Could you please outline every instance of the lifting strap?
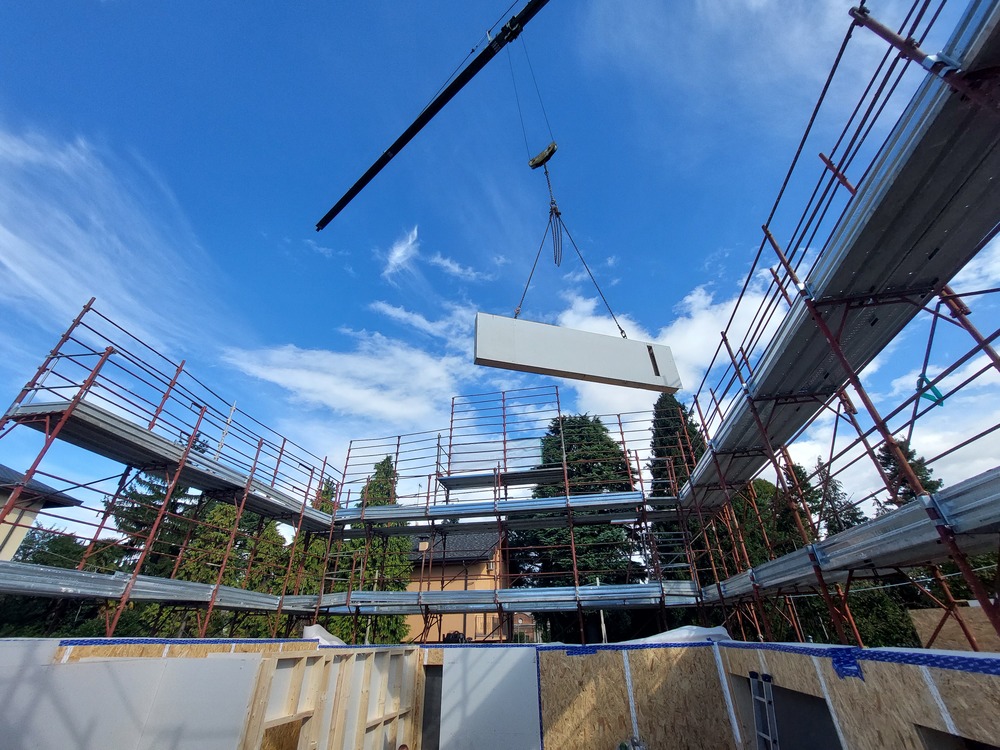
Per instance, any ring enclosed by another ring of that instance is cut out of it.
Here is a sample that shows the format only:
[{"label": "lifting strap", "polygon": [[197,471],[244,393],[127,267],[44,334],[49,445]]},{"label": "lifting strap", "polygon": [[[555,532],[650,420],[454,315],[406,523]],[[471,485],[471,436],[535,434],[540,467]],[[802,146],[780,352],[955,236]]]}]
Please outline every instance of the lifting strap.
[{"label": "lifting strap", "polygon": [[541,163],[545,175],[550,196],[549,219],[522,295],[514,313],[514,318],[517,319],[520,313],[543,247],[550,232],[552,236],[554,261],[557,267],[561,264],[563,239],[564,233],[576,253],[616,326],[622,338],[627,339],[627,335],[617,319],[609,303],[571,234],[563,221],[561,212],[554,197],[549,171],[547,166],[547,162],[555,151],[554,142],[535,159],[546,157]]}]

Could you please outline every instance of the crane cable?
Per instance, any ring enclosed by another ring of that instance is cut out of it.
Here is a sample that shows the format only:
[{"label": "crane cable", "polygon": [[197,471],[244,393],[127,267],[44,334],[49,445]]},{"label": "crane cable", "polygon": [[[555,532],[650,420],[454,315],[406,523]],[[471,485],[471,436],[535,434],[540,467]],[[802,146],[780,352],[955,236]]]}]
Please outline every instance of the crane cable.
[{"label": "crane cable", "polygon": [[530,156],[530,149],[509,48],[508,57],[517,108],[526,150],[529,157],[529,167],[534,170],[542,166],[550,198],[548,222],[519,302],[513,314],[516,320],[519,316],[542,251],[551,231],[554,263],[558,268],[561,264],[563,253],[563,240],[564,234],[569,240],[623,339],[627,339],[626,333],[617,319],[607,299],[562,218],[562,214],[555,199],[548,163],[556,151],[557,147],[548,118],[523,36],[521,41],[538,100],[550,138],[550,143],[544,150],[534,157]]}]

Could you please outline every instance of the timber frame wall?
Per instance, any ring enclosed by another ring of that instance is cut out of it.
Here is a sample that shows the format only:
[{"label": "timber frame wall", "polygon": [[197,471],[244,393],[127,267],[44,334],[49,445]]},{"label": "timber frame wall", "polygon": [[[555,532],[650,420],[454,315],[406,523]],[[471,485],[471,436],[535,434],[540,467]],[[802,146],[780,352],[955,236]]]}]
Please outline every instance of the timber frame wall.
[{"label": "timber frame wall", "polygon": [[[470,692],[447,695],[438,715],[426,720],[445,724],[458,705],[482,701],[475,691],[477,680],[490,677],[508,691],[537,697],[512,714],[497,695],[481,708],[512,724],[534,725],[542,747],[611,747],[636,735],[650,748],[758,748],[749,680],[756,676],[772,684],[776,724],[768,729],[785,747],[880,748],[958,747],[924,743],[927,737],[993,743],[1000,732],[1000,658],[943,652],[732,642],[571,647],[562,646],[322,647],[311,641],[222,641],[121,639],[62,641],[0,640],[0,682],[12,688],[17,697],[0,707],[0,730],[12,748],[42,746],[66,735],[80,750],[112,746],[153,746],[171,737],[171,747],[247,750],[309,748],[394,748],[405,742],[414,750],[422,746],[426,669],[443,666],[446,682],[449,670],[476,663],[476,654],[493,655],[494,666],[517,654],[532,657],[534,670],[464,674]],[[453,730],[452,743],[487,750],[509,747],[494,731],[471,721]],[[72,700],[80,680],[86,680],[92,700]],[[121,692],[133,680],[144,686],[131,696]],[[451,660],[450,653],[472,658]]]}]

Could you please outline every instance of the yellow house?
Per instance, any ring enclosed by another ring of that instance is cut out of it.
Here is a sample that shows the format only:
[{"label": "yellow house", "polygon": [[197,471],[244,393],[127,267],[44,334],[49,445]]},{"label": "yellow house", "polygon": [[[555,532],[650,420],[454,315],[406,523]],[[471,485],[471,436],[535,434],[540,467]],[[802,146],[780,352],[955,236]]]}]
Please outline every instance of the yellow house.
[{"label": "yellow house", "polygon": [[[82,502],[33,479],[25,485],[16,502],[15,506],[0,525],[0,561],[12,560],[17,550],[40,511],[53,507],[80,506]],[[23,483],[24,475],[0,463],[0,511],[4,507],[17,486]]]},{"label": "yellow house", "polygon": [[[432,543],[429,539],[416,539],[410,556],[414,565],[407,591],[466,591],[479,590],[492,591],[497,588],[506,588],[508,580],[506,565],[503,560],[497,535],[484,533],[455,533],[435,536]],[[457,639],[456,633],[469,642],[497,642],[510,640],[510,616],[495,611],[487,613],[451,613],[440,615],[411,615],[406,618],[409,629],[408,640],[435,642]]]}]

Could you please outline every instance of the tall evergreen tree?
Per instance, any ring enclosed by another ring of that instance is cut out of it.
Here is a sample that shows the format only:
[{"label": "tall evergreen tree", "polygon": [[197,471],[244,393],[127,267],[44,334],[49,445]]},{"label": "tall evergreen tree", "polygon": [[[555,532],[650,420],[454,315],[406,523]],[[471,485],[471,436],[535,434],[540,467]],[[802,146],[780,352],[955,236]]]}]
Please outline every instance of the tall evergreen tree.
[{"label": "tall evergreen tree", "polygon": [[868,520],[863,511],[851,502],[840,481],[830,475],[829,467],[820,460],[817,460],[813,492],[813,498],[810,509],[816,518],[821,529],[827,536],[832,535],[861,524]]},{"label": "tall evergreen tree", "polygon": [[[574,585],[572,546],[575,546],[580,585],[613,584],[642,581],[645,577],[645,567],[635,559],[637,544],[620,525],[576,523],[572,539],[568,528],[563,525],[539,529],[520,529],[509,532],[510,566],[517,586],[545,587]],[[584,415],[554,418],[540,444],[543,466],[562,466],[564,450],[569,484],[538,485],[533,492],[534,498],[597,494],[631,490],[630,467],[621,447],[611,436],[599,418]],[[546,614],[553,639],[565,641],[579,640],[581,636],[577,613]],[[605,617],[609,640],[621,640],[632,635],[629,613],[609,613]],[[585,521],[586,514],[576,513],[573,518]]]},{"label": "tall evergreen tree", "polygon": [[[663,497],[675,494],[688,478],[691,466],[701,457],[706,447],[700,428],[693,418],[693,407],[685,409],[673,394],[662,393],[654,404],[652,425],[651,458],[649,468],[652,478],[652,497]],[[676,488],[672,486],[672,479],[676,480]]]},{"label": "tall evergreen tree", "polygon": [[[883,444],[878,451],[878,460],[888,479],[890,496],[888,502],[891,506],[899,507],[915,499],[915,493],[906,481],[902,470],[893,452],[888,444]],[[926,466],[926,458],[916,456],[916,452],[909,444],[907,440],[896,440],[900,450],[925,490],[930,493],[938,492],[943,486],[943,480],[933,478],[933,470]]]},{"label": "tall evergreen tree", "polygon": [[[356,560],[358,564],[335,584],[335,590],[347,590],[349,576],[352,590],[402,591],[406,589],[412,570],[412,563],[409,556],[411,545],[409,537],[379,533],[379,528],[386,529],[391,524],[373,524],[371,538],[347,540],[340,547],[341,560]],[[339,617],[332,620],[330,630],[346,641],[357,640],[372,643],[400,643],[409,633],[403,615],[383,615],[362,619],[359,623],[348,617]],[[362,501],[369,506],[395,505],[396,501],[397,474],[391,457],[387,456],[375,465],[373,474],[366,483],[361,493]],[[325,540],[316,539],[313,544],[325,547]]]},{"label": "tall evergreen tree", "polygon": [[161,478],[146,474],[135,477],[128,490],[110,507],[115,528],[124,535],[123,565],[127,570],[130,560],[134,563],[144,546],[149,546],[149,550],[140,573],[169,578],[174,568],[177,557],[185,540],[196,524],[192,516],[199,501],[199,496],[190,494],[187,488],[178,486],[171,495],[161,522],[153,539],[149,538],[158,513],[166,498],[168,483]]}]

